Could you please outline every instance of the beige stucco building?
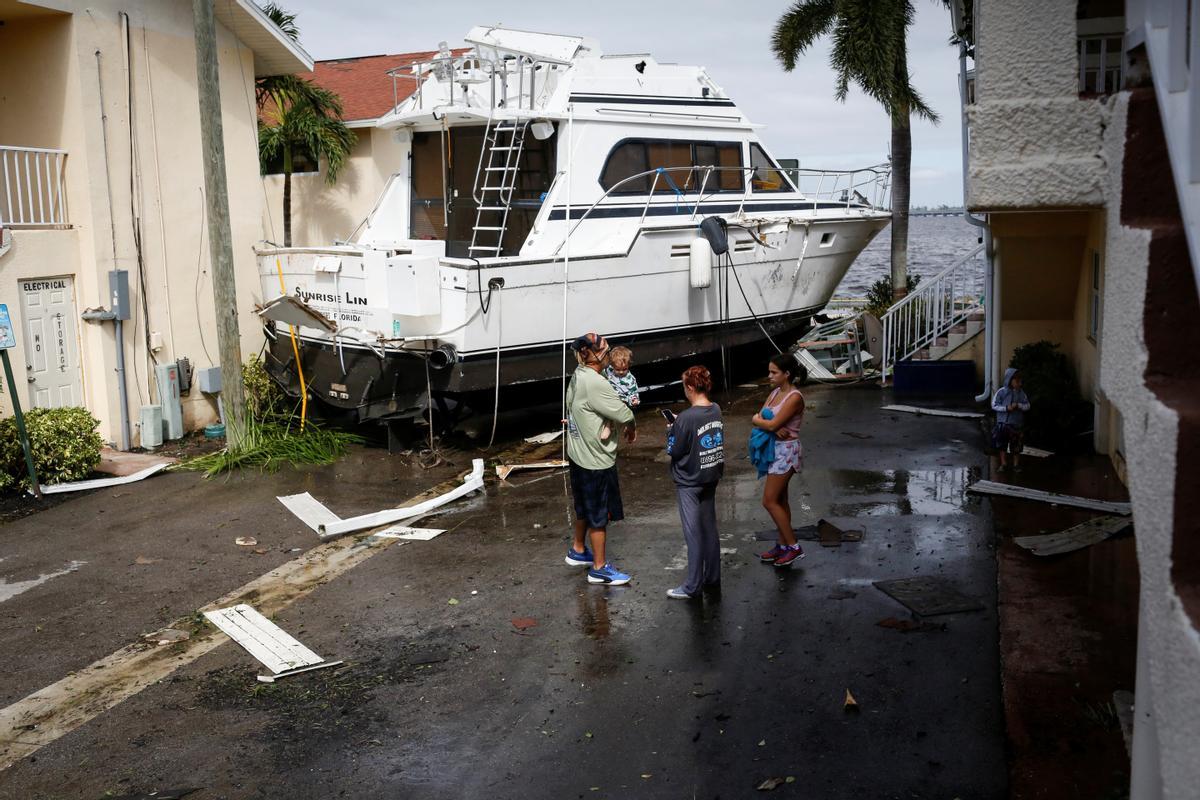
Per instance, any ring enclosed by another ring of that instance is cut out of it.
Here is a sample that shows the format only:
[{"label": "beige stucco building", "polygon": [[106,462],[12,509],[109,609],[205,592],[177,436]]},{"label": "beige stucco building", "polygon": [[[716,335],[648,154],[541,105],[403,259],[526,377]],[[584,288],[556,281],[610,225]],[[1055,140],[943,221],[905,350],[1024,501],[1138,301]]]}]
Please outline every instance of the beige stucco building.
[{"label": "beige stucco building", "polygon": [[[1115,0],[981,0],[974,4],[975,91],[969,117],[968,207],[989,219],[999,283],[991,389],[1016,346],[1043,339],[1059,342],[1077,369],[1081,391],[1095,406],[1093,442],[1097,451],[1109,456],[1128,488],[1133,508],[1139,580],[1131,798],[1200,797],[1200,555],[1200,533],[1196,505],[1200,404],[1196,391],[1200,322],[1195,265],[1200,211],[1200,149],[1191,146],[1200,136],[1178,112],[1200,102],[1200,64],[1182,59],[1188,0],[1155,3]],[[1200,5],[1191,1],[1192,39]]]},{"label": "beige stucco building", "polygon": [[[126,380],[133,445],[138,444],[139,407],[158,402],[153,366],[187,358],[197,369],[218,364],[206,222],[192,5],[188,0],[88,0],[0,0],[0,197],[0,225],[7,229],[0,247],[0,296],[11,311],[18,345],[11,354],[25,406],[83,405],[99,418],[104,439],[119,442],[121,421],[113,323],[82,321],[84,310],[110,306],[108,272],[116,268],[129,272],[131,317],[124,325]],[[265,198],[258,162],[254,78],[311,68],[312,62],[300,47],[283,36],[250,0],[222,0],[215,4],[225,148],[243,353],[257,352],[263,340],[253,309],[259,290],[252,245],[270,235],[263,225]],[[216,419],[215,403],[194,389],[183,400],[184,425],[191,429]],[[0,406],[7,415],[12,406],[6,389]]]}]

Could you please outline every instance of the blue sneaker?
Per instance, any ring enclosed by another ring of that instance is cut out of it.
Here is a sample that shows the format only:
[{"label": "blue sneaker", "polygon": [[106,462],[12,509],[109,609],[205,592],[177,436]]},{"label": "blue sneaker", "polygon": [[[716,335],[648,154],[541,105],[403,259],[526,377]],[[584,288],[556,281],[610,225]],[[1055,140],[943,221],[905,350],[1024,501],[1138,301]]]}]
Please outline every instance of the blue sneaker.
[{"label": "blue sneaker", "polygon": [[627,584],[632,579],[629,575],[622,573],[614,567],[610,562],[598,569],[591,569],[588,573],[588,582],[592,584],[604,584],[616,586]]},{"label": "blue sneaker", "polygon": [[582,566],[591,567],[593,564],[593,554],[586,546],[582,553],[576,552],[570,545],[564,562],[569,566]]}]

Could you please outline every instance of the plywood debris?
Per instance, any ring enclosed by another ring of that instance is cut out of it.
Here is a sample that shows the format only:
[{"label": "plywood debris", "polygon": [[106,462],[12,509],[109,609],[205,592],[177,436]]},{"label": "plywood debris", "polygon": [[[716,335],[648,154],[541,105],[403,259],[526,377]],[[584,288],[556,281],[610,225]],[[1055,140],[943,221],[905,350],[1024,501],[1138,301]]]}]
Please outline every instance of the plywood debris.
[{"label": "plywood debris", "polygon": [[989,481],[981,480],[968,487],[967,492],[978,494],[1003,496],[1082,508],[1125,516],[1129,516],[1133,512],[1129,502],[1106,501],[1061,494],[1025,487]]},{"label": "plywood debris", "polygon": [[937,416],[968,419],[982,419],[985,415],[979,412],[967,411],[962,411],[946,409],[924,408],[906,405],[884,405],[881,410],[915,414],[916,415]]},{"label": "plywood debris", "polygon": [[206,618],[269,669],[272,674],[257,676],[260,682],[271,683],[281,678],[308,671],[339,665],[342,661],[327,661],[292,637],[249,605],[239,604],[231,607],[203,612]]},{"label": "plywood debris", "polygon": [[496,465],[496,471],[497,477],[501,480],[506,480],[511,473],[518,470],[543,469],[553,469],[564,468],[568,466],[568,462],[563,460],[544,460],[546,461],[533,462],[524,464]]},{"label": "plywood debris", "polygon": [[1128,518],[1119,516],[1102,516],[1053,534],[1019,537],[1013,539],[1014,543],[1038,556],[1050,556],[1071,552],[1096,544],[1117,534],[1131,526],[1132,522]]}]

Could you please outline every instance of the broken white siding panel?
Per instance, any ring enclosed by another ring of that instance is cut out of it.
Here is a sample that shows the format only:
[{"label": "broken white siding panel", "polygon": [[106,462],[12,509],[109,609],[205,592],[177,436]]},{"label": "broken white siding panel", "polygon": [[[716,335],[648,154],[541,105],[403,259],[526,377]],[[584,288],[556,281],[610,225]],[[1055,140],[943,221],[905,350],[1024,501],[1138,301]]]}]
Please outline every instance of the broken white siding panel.
[{"label": "broken white siding panel", "polygon": [[967,492],[979,494],[1003,496],[1082,508],[1125,516],[1129,516],[1132,512],[1129,502],[1106,501],[1060,494],[1036,489],[982,480],[968,487]]},{"label": "broken white siding panel", "polygon": [[276,497],[278,501],[282,504],[307,526],[319,534],[322,526],[340,520],[337,515],[306,492],[300,494]]},{"label": "broken white siding panel", "polygon": [[1132,523],[1128,518],[1117,516],[1105,516],[1093,519],[1054,534],[1019,537],[1013,539],[1014,543],[1040,556],[1058,555],[1087,547],[1105,540],[1128,528]]},{"label": "broken white siding panel", "polygon": [[111,487],[126,484],[143,480],[163,470],[169,465],[164,463],[152,466],[132,474],[124,476],[70,482],[52,485],[41,485],[42,494],[52,494],[83,491]]},{"label": "broken white siding panel", "polygon": [[219,629],[250,653],[274,674],[267,676],[257,676],[261,682],[273,682],[278,678],[306,671],[337,665],[340,661],[329,662],[292,637],[246,603],[230,607],[204,612],[205,617]]},{"label": "broken white siding panel", "polygon": [[318,534],[325,538],[376,527],[415,520],[446,504],[482,488],[483,484],[484,463],[482,459],[473,459],[473,471],[465,477],[462,485],[446,493],[409,507],[390,509],[321,525],[318,529]]},{"label": "broken white siding panel", "polygon": [[906,405],[884,405],[881,410],[910,413],[917,415],[939,416],[956,418],[971,419],[979,419],[983,418],[984,414],[978,412],[968,411],[961,411],[945,409],[924,408]]},{"label": "broken white siding panel", "polygon": [[417,528],[400,525],[396,525],[373,535],[382,538],[390,538],[414,541],[428,541],[447,531],[443,529]]}]

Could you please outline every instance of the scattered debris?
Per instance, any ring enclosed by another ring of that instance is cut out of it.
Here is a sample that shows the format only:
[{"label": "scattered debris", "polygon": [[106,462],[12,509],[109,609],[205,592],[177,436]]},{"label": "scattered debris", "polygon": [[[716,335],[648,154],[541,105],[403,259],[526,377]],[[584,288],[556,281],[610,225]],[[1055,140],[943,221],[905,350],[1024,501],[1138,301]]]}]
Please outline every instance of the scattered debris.
[{"label": "scattered debris", "polygon": [[177,462],[176,458],[148,453],[139,453],[123,451],[119,451],[104,446],[101,450],[101,462],[95,467],[95,472],[118,477],[129,476],[143,469],[160,464],[168,466]]},{"label": "scattered debris", "polygon": [[[825,520],[821,520],[816,524],[806,525],[793,528],[793,534],[797,540],[806,541],[817,541],[821,539],[820,523],[830,524]],[[859,542],[863,540],[864,530],[841,530],[841,542]],[[776,529],[756,531],[755,536],[757,541],[777,541],[779,536]]]},{"label": "scattered debris", "polygon": [[849,689],[847,688],[845,691],[843,706],[844,711],[848,713],[856,713],[860,711],[859,705]]},{"label": "scattered debris", "polygon": [[401,508],[395,508],[319,525],[318,534],[324,539],[368,528],[415,520],[448,503],[482,488],[483,482],[484,463],[482,459],[473,459],[473,471],[465,477],[462,485],[450,491],[412,506]]},{"label": "scattered debris", "polygon": [[340,520],[338,516],[325,506],[314,498],[308,492],[276,498],[282,504],[307,526],[319,534],[322,526]]},{"label": "scattered debris", "polygon": [[218,628],[266,666],[273,674],[257,676],[260,682],[272,683],[281,678],[308,671],[340,665],[342,661],[327,661],[289,635],[249,605],[241,604],[230,607],[204,612],[204,616]]},{"label": "scattered debris", "polygon": [[933,577],[921,576],[912,578],[874,582],[875,587],[899,602],[919,616],[929,616],[983,610],[983,606],[977,601],[963,594],[945,580]]},{"label": "scattered debris", "polygon": [[996,495],[1043,502],[1060,505],[1077,507],[1119,515],[1128,516],[1132,513],[1131,504],[1127,502],[1105,501],[1061,494],[1035,489],[990,481],[982,480],[967,487],[969,493]]},{"label": "scattered debris", "polygon": [[906,405],[884,405],[881,410],[909,413],[917,415],[938,416],[968,419],[982,419],[985,415],[979,412],[967,411],[959,411],[946,409],[924,408]]},{"label": "scattered debris", "polygon": [[560,430],[548,432],[525,438],[524,442],[533,444],[547,444],[562,436],[563,430],[559,429]]},{"label": "scattered debris", "polygon": [[537,621],[535,619],[527,617],[512,618],[511,623],[516,630],[523,631],[537,625]]},{"label": "scattered debris", "polygon": [[428,541],[447,531],[443,529],[419,528],[397,525],[375,534],[374,537],[418,541]]},{"label": "scattered debris", "polygon": [[142,639],[161,645],[166,645],[188,640],[191,635],[189,632],[173,628],[165,628],[158,631],[143,635]]},{"label": "scattered debris", "polygon": [[459,604],[460,602],[457,598],[451,597],[448,601],[448,605],[455,606]]},{"label": "scattered debris", "polygon": [[568,466],[568,462],[561,460],[548,460],[523,464],[501,465],[496,466],[496,473],[498,478],[503,481],[514,471],[518,470],[533,469],[551,469],[564,468]]},{"label": "scattered debris", "polygon": [[1048,458],[1055,454],[1051,451],[1046,450],[1026,445],[1024,445],[1020,454],[1023,455],[1039,458]]},{"label": "scattered debris", "polygon": [[1123,531],[1132,525],[1132,521],[1127,518],[1118,516],[1105,516],[1095,518],[1057,533],[1045,535],[1018,537],[1013,538],[1014,543],[1038,556],[1048,556],[1066,553],[1081,549],[1103,541]]},{"label": "scattered debris", "polygon": [[946,630],[946,624],[937,624],[923,621],[907,620],[894,617],[888,617],[877,622],[876,626],[898,630],[904,633],[914,632],[941,631]]},{"label": "scattered debris", "polygon": [[117,796],[106,796],[105,800],[181,800],[189,795],[201,790],[201,787],[191,787],[187,788],[168,789],[145,793],[128,794]]},{"label": "scattered debris", "polygon": [[1132,747],[1134,716],[1134,693],[1127,690],[1115,690],[1113,694],[1113,704],[1120,726],[1128,755],[1132,756]]},{"label": "scattered debris", "polygon": [[239,537],[235,539],[235,544],[239,546],[248,547],[256,546],[258,543],[257,539],[251,537],[247,537]]},{"label": "scattered debris", "polygon": [[838,600],[851,599],[857,596],[857,593],[853,591],[844,589],[835,589],[827,595],[827,599]]},{"label": "scattered debris", "polygon": [[[53,494],[84,491],[122,485],[143,480],[167,468],[168,464],[160,463],[126,476],[84,480],[50,485],[41,485],[40,489],[43,494]],[[32,488],[28,492],[32,495]]]},{"label": "scattered debris", "polygon": [[133,565],[148,565],[160,562],[163,559],[157,558],[151,558],[140,555],[134,558]]},{"label": "scattered debris", "polygon": [[859,432],[851,431],[843,431],[842,434],[857,439],[864,440],[871,439],[874,437],[870,434],[867,434]]},{"label": "scattered debris", "polygon": [[783,785],[789,781],[785,778],[781,777],[772,777],[764,780],[756,786],[756,790],[761,791],[772,791],[781,785]]},{"label": "scattered debris", "polygon": [[863,540],[863,530],[852,530],[846,531],[822,518],[816,525],[819,543],[825,547],[839,547],[843,541],[856,542]]},{"label": "scattered debris", "polygon": [[297,327],[301,326],[324,330],[331,333],[337,331],[337,324],[328,317],[307,304],[300,298],[285,294],[278,297],[262,306],[257,313],[264,318],[279,323],[288,324]]}]

